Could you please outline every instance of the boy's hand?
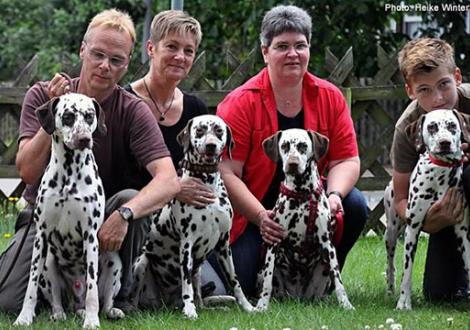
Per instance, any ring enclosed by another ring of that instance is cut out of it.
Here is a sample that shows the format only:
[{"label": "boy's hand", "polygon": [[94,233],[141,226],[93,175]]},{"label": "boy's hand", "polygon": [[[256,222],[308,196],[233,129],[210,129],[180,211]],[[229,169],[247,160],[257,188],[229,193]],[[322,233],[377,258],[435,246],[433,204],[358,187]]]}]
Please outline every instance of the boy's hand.
[{"label": "boy's hand", "polygon": [[449,189],[444,195],[442,199],[430,207],[426,215],[423,230],[424,231],[431,234],[435,233],[448,226],[455,225],[463,220],[464,210],[464,199],[463,192],[457,188],[454,187]]},{"label": "boy's hand", "polygon": [[469,161],[470,159],[470,152],[469,143],[462,143],[461,145],[461,149],[464,153],[463,161],[464,163]]}]

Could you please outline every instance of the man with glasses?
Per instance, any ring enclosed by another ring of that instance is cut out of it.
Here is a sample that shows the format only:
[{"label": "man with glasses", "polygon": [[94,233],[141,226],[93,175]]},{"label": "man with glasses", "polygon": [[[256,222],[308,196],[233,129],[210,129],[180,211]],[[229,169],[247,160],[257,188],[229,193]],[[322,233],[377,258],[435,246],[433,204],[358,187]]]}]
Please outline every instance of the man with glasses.
[{"label": "man with glasses", "polygon": [[[93,18],[89,25],[80,48],[82,66],[79,78],[70,80],[61,74],[56,74],[50,82],[38,82],[26,94],[22,109],[20,125],[19,146],[16,162],[21,178],[28,185],[23,195],[30,205],[18,216],[14,240],[0,258],[0,282],[10,266],[31,216],[39,182],[50,156],[51,138],[40,126],[35,114],[36,109],[51,99],[68,92],[82,93],[97,100],[104,110],[108,134],[104,137],[95,137],[93,149],[107,198],[105,220],[98,234],[101,251],[119,251],[123,264],[123,274],[121,280],[121,289],[114,305],[128,312],[130,307],[127,301],[131,288],[132,263],[139,254],[147,230],[149,214],[164,206],[180,189],[175,170],[155,118],[145,102],[136,98],[117,85],[119,81],[126,72],[135,41],[135,32],[133,22],[127,14],[114,9],[101,12]],[[26,241],[6,282],[0,289],[0,310],[20,311],[28,282],[30,262],[35,231],[34,223],[27,233]],[[153,178],[149,183],[144,172],[149,171]]]}]

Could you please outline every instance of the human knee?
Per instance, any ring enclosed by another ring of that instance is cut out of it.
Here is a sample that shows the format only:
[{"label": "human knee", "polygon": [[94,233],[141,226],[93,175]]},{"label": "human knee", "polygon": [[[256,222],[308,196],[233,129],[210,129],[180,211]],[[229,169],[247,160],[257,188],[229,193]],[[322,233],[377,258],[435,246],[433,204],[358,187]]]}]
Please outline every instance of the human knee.
[{"label": "human knee", "polygon": [[367,202],[363,194],[357,188],[353,188],[351,192],[344,198],[343,203],[343,207],[346,215],[353,215],[357,222],[365,223],[367,219],[369,211],[368,209]]},{"label": "human knee", "polygon": [[124,189],[115,194],[112,198],[114,198],[116,202],[116,204],[121,205],[127,202],[133,198],[138,194],[138,190],[132,189]]}]

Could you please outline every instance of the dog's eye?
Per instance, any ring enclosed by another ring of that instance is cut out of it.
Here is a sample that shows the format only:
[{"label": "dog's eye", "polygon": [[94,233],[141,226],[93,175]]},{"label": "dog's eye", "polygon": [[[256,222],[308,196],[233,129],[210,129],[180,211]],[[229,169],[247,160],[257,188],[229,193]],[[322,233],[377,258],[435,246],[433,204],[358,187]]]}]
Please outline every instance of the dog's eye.
[{"label": "dog's eye", "polygon": [[94,114],[92,113],[86,113],[84,117],[86,122],[90,125],[93,123],[94,119]]},{"label": "dog's eye", "polygon": [[287,142],[285,142],[281,145],[281,149],[285,152],[288,152],[290,148],[290,143],[286,141]]},{"label": "dog's eye", "polygon": [[301,153],[306,153],[307,151],[307,149],[308,147],[306,143],[299,142],[297,146],[297,150]]},{"label": "dog's eye", "polygon": [[75,115],[73,113],[67,112],[68,113],[64,113],[64,115],[62,117],[62,124],[69,127],[73,126],[75,119]]},{"label": "dog's eye", "polygon": [[200,138],[201,137],[205,134],[206,128],[202,127],[198,127],[196,130],[196,137]]},{"label": "dog's eye", "polygon": [[456,133],[457,129],[457,126],[455,122],[448,122],[447,124],[447,128],[450,132],[455,133]]},{"label": "dog's eye", "polygon": [[433,122],[431,123],[427,126],[428,132],[432,135],[438,132],[438,127],[437,123]]},{"label": "dog's eye", "polygon": [[223,136],[224,131],[221,127],[217,126],[215,128],[214,126],[214,131],[216,136],[220,138]]}]

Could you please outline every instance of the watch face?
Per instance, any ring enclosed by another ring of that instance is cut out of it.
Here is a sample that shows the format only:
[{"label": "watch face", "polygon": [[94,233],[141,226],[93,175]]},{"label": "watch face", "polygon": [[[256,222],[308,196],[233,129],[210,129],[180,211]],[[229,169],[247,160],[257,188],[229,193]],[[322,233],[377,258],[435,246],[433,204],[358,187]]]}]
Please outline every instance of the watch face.
[{"label": "watch face", "polygon": [[119,210],[119,212],[124,219],[124,220],[128,221],[132,220],[133,216],[133,213],[131,209],[126,207],[120,207]]}]

